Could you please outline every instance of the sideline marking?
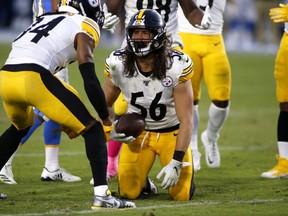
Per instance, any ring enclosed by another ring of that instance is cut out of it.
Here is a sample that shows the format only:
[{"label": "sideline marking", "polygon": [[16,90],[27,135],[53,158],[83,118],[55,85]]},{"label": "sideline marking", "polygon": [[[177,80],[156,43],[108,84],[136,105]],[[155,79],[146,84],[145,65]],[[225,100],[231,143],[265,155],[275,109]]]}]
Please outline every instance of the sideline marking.
[{"label": "sideline marking", "polygon": [[[159,205],[153,206],[138,207],[134,209],[127,209],[128,211],[131,210],[142,210],[151,209],[156,208],[154,209],[165,208],[185,207],[194,206],[201,206],[206,205],[204,206],[211,205],[209,206],[216,205],[237,204],[253,204],[266,203],[277,202],[281,202],[288,201],[285,199],[254,199],[252,200],[247,200],[243,201],[239,200],[240,201],[224,202],[211,201],[203,202],[195,202],[180,204]],[[90,210],[70,211],[65,210],[61,211],[52,211],[40,213],[36,213],[16,214],[1,214],[1,216],[33,216],[54,215],[60,215],[81,214],[94,214],[98,212],[115,212],[120,210],[118,209],[109,209],[105,210]]]}]

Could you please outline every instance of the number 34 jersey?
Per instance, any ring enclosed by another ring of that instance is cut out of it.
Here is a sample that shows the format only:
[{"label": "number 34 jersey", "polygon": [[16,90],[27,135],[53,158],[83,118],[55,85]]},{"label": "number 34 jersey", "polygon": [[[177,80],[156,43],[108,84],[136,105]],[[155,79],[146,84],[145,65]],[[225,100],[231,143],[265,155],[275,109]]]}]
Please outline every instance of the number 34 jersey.
[{"label": "number 34 jersey", "polygon": [[181,52],[173,51],[169,57],[171,62],[173,62],[171,68],[167,69],[166,76],[160,80],[149,76],[147,77],[141,74],[136,66],[136,75],[131,78],[123,75],[124,67],[121,56],[123,55],[123,50],[118,50],[111,53],[109,57],[106,60],[105,69],[104,74],[110,78],[114,85],[120,88],[124,96],[124,98],[128,103],[128,112],[135,112],[145,116],[146,124],[146,130],[155,130],[164,129],[176,126],[179,122],[176,114],[173,93],[173,89],[178,85],[184,82],[189,81],[193,74],[193,63],[187,55]]},{"label": "number 34 jersey", "polygon": [[100,30],[98,24],[91,19],[77,14],[60,13],[60,14],[45,14],[37,18],[35,22],[30,26],[15,39],[12,44],[12,50],[5,64],[19,64],[32,63],[40,65],[53,73],[59,68],[65,67],[70,63],[77,59],[77,54],[74,43],[75,37],[78,33],[83,32],[87,34],[94,39],[95,46],[98,44],[100,36]]}]

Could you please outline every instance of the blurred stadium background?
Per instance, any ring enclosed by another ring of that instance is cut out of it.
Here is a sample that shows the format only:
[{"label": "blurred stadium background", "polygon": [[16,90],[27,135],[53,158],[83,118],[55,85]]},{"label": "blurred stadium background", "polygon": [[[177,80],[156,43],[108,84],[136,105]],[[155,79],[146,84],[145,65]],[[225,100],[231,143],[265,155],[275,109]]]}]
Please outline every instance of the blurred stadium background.
[{"label": "blurred stadium background", "polygon": [[[199,147],[202,154],[201,165],[201,170],[194,175],[197,187],[193,201],[176,203],[167,199],[167,192],[159,188],[160,182],[155,178],[161,166],[157,160],[149,176],[158,184],[159,194],[155,197],[143,198],[136,201],[138,208],[130,211],[121,211],[97,212],[96,215],[123,216],[137,215],[148,216],[198,215],[232,215],[287,215],[288,208],[287,204],[288,190],[287,182],[282,180],[269,180],[261,178],[260,174],[270,168],[276,162],[275,155],[277,151],[276,138],[276,124],[278,113],[278,106],[275,96],[275,82],[273,76],[274,60],[283,30],[283,24],[273,24],[270,20],[268,15],[270,7],[277,7],[280,1],[276,0],[227,0],[224,29],[224,37],[232,69],[232,87],[231,110],[219,142],[219,146],[221,153],[221,168],[212,170],[205,165],[204,149]],[[68,215],[91,214],[90,207],[92,196],[92,189],[89,183],[91,175],[85,153],[82,139],[69,140],[64,134],[61,142],[60,163],[82,178],[82,182],[69,184],[61,183],[50,183],[44,184],[39,180],[44,158],[42,129],[38,129],[24,148],[16,155],[13,169],[16,181],[20,183],[15,186],[0,184],[0,192],[8,194],[9,199],[1,201],[0,210],[0,215]],[[32,22],[32,0],[10,0],[1,2],[0,13],[0,65],[3,65],[9,52],[12,40]],[[100,79],[103,80],[104,61],[111,50],[120,47],[124,36],[122,24],[118,28],[114,36],[108,32],[102,31],[100,47],[95,50],[95,66]],[[77,64],[72,64],[69,68],[70,83],[77,89],[89,108],[93,110],[84,93],[80,75],[77,68]],[[203,97],[200,108],[201,117],[200,132],[207,125],[207,109],[209,105],[206,89],[203,87]],[[4,131],[9,124],[2,106],[0,106],[0,131]],[[117,191],[117,180],[113,180],[108,183],[112,191]]]},{"label": "blurred stadium background", "polygon": [[[271,7],[277,7],[281,0],[227,0],[226,12],[225,13],[224,36],[227,50],[230,52],[246,52],[269,53],[275,53],[277,50],[279,42],[283,29],[283,25],[280,24],[274,25],[269,18],[268,14]],[[2,1],[0,9],[0,42],[9,42],[32,22],[32,0],[10,0],[8,1]],[[115,34],[103,31],[101,39],[101,45],[105,47],[112,48],[119,47],[124,37],[123,23],[118,26]],[[124,12],[120,15],[123,19]]]}]

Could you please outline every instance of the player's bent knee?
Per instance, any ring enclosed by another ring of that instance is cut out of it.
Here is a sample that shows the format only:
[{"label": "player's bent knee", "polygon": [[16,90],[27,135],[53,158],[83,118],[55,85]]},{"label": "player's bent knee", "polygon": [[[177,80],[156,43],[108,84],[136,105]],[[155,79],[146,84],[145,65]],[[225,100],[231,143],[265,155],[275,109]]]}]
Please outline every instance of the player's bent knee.
[{"label": "player's bent knee", "polygon": [[176,201],[188,201],[192,198],[190,188],[187,187],[182,185],[180,186],[181,185],[177,185],[175,186],[170,188],[169,190],[169,194],[172,199]]},{"label": "player's bent knee", "polygon": [[136,176],[132,175],[123,175],[123,172],[121,175],[121,172],[118,172],[119,191],[120,196],[127,199],[135,199],[139,197],[141,193],[142,189],[140,182]]},{"label": "player's bent knee", "polygon": [[129,199],[136,199],[140,196],[141,190],[139,189],[140,190],[133,188],[129,187],[131,188],[124,190],[126,189],[121,189],[120,187],[119,191],[120,189],[120,195],[122,198]]},{"label": "player's bent knee", "polygon": [[[135,199],[139,197],[141,193],[141,190],[140,183],[133,181],[122,181],[124,182],[119,181],[119,193],[122,198],[131,199]],[[128,178],[123,178],[126,179]]]},{"label": "player's bent knee", "polygon": [[175,201],[189,201],[190,199],[190,197],[188,191],[184,192],[186,193],[181,192],[177,193],[173,192],[175,193],[170,193],[170,197]]}]

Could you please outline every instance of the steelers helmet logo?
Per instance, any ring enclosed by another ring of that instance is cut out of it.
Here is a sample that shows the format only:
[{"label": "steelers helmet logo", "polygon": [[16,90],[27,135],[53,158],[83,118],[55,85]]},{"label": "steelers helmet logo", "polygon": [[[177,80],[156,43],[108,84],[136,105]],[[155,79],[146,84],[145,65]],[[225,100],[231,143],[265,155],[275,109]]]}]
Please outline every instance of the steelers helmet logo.
[{"label": "steelers helmet logo", "polygon": [[135,20],[134,25],[141,25],[145,26],[145,14],[144,16],[145,9],[144,11],[143,9],[139,11],[138,15],[135,16]]},{"label": "steelers helmet logo", "polygon": [[173,83],[173,81],[171,77],[167,76],[166,77],[162,79],[162,85],[165,87],[170,87]]},{"label": "steelers helmet logo", "polygon": [[88,0],[89,4],[93,7],[97,7],[99,4],[99,0]]}]

